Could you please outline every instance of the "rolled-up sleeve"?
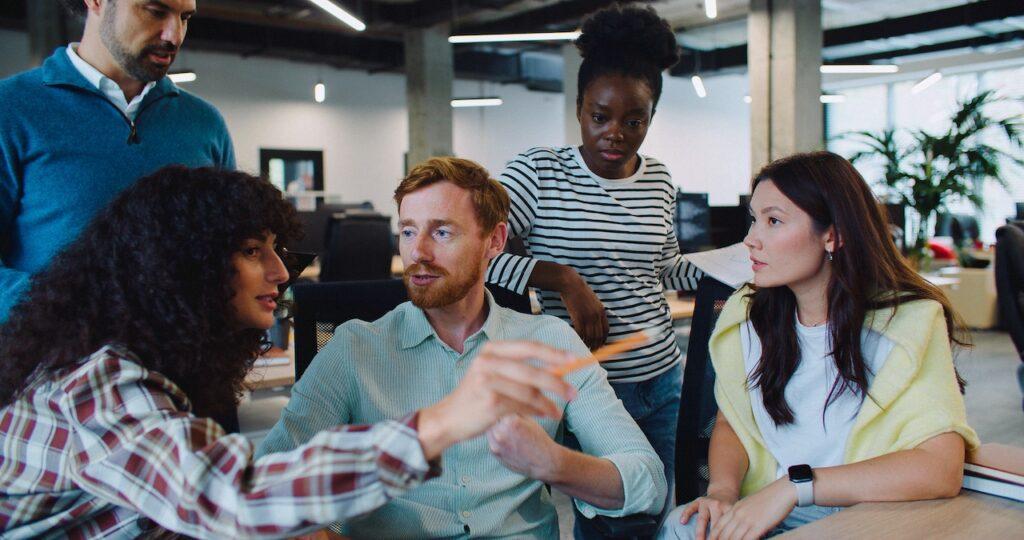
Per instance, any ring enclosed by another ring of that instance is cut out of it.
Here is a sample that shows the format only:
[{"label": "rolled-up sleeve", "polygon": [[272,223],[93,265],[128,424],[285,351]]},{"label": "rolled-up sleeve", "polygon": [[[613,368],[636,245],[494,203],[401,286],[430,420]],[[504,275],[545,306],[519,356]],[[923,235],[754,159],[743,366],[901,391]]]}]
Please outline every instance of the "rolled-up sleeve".
[{"label": "rolled-up sleeve", "polygon": [[596,366],[579,372],[569,379],[578,389],[578,397],[570,402],[566,411],[567,428],[575,435],[584,453],[611,461],[619,471],[624,491],[624,503],[620,509],[606,509],[597,507],[577,499],[575,503],[580,512],[590,519],[598,514],[613,517],[640,513],[653,514],[661,512],[667,491],[667,485],[663,466],[657,454],[633,419],[628,413],[607,380],[606,371]]}]

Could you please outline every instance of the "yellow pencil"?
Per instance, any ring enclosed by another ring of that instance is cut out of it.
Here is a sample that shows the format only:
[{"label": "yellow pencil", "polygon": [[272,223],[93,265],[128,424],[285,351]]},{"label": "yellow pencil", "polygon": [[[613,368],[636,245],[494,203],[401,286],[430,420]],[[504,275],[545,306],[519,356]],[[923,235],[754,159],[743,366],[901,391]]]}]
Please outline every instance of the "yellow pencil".
[{"label": "yellow pencil", "polygon": [[623,339],[613,343],[607,344],[594,351],[590,357],[582,358],[552,369],[553,373],[559,376],[564,376],[571,372],[593,364],[607,360],[616,355],[638,347],[650,341],[650,336],[647,332],[643,330],[630,335]]}]

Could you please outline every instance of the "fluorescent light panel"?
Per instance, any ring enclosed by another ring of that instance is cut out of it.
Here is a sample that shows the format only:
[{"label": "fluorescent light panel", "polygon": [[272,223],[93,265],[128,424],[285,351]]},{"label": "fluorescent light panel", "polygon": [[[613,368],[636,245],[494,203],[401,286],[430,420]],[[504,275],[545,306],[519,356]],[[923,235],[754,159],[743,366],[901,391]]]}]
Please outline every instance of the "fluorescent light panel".
[{"label": "fluorescent light panel", "polygon": [[573,32],[524,33],[516,34],[493,34],[471,35],[457,35],[448,37],[448,41],[453,44],[470,43],[509,42],[536,41],[569,40],[574,40],[579,37],[580,33],[578,30]]},{"label": "fluorescent light panel", "polygon": [[458,98],[450,100],[451,106],[457,108],[474,107],[499,106],[503,104],[503,100],[500,98]]},{"label": "fluorescent light panel", "polygon": [[318,103],[323,103],[326,98],[326,87],[324,83],[318,82],[314,87],[314,100]]},{"label": "fluorescent light panel", "polygon": [[707,95],[706,89],[702,80],[699,75],[695,75],[691,77],[691,81],[695,90],[696,94],[701,98],[705,98]]},{"label": "fluorescent light panel", "polygon": [[704,0],[705,13],[708,18],[713,19],[717,17],[717,0]]},{"label": "fluorescent light panel", "polygon": [[890,64],[868,64],[866,65],[822,65],[819,71],[823,74],[878,74],[897,73],[899,70],[899,66]]},{"label": "fluorescent light panel", "polygon": [[363,22],[330,0],[309,0],[309,1],[357,31],[361,31],[365,30],[366,26]]},{"label": "fluorescent light panel", "polygon": [[190,71],[185,71],[187,72],[172,73],[168,75],[169,79],[173,82],[177,84],[193,82],[197,79],[197,73]]},{"label": "fluorescent light panel", "polygon": [[940,72],[936,71],[913,86],[911,89],[912,94],[917,94],[927,89],[942,79],[942,75]]}]

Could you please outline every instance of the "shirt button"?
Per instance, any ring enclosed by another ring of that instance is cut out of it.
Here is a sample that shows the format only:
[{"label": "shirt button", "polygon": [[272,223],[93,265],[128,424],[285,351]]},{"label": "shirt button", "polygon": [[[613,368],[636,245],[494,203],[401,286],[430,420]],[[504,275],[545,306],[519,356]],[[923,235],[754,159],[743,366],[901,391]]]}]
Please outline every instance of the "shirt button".
[{"label": "shirt button", "polygon": [[460,480],[462,485],[467,485],[470,481],[470,477],[466,475],[463,475]]},{"label": "shirt button", "polygon": [[469,511],[465,511],[465,510],[461,512],[462,517],[467,519],[470,517],[471,513]]}]

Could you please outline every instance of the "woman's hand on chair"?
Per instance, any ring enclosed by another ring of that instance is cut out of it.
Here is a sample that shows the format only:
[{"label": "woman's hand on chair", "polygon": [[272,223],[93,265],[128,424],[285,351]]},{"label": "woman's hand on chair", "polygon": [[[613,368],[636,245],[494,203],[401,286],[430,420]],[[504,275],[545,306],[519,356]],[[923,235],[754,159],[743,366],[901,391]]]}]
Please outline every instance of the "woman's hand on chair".
[{"label": "woman's hand on chair", "polygon": [[698,540],[705,540],[707,531],[718,523],[722,516],[731,509],[736,502],[737,497],[722,493],[716,493],[713,489],[709,489],[708,494],[693,501],[684,508],[680,518],[680,523],[685,524],[696,514],[696,528]]}]

